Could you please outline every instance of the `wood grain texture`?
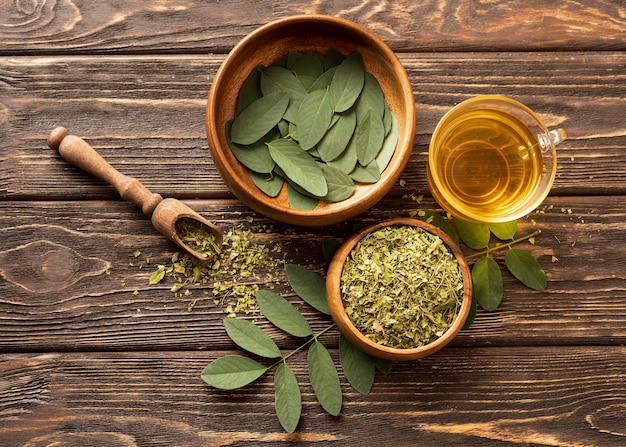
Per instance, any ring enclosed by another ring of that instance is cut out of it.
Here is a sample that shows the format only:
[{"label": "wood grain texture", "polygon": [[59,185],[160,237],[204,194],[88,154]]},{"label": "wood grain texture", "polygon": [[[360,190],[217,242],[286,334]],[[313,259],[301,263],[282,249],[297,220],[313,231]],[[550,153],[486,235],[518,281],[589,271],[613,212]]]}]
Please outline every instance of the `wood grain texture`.
[{"label": "wood grain texture", "polygon": [[0,442],[4,447],[99,445],[115,447],[143,446],[220,446],[297,444],[302,445],[413,445],[417,440],[424,445],[513,446],[609,447],[624,444],[626,435],[622,421],[626,415],[626,349],[622,347],[591,347],[582,351],[576,347],[447,348],[432,356],[415,362],[396,362],[388,375],[379,374],[370,395],[362,396],[352,390],[343,380],[344,402],[342,415],[336,418],[324,414],[314,398],[306,370],[304,353],[291,360],[302,391],[304,414],[296,434],[284,434],[274,416],[272,375],[264,376],[252,385],[232,392],[221,392],[204,385],[198,373],[210,361],[231,351],[205,353],[147,352],[72,354],[55,353],[39,355],[18,354],[2,356],[0,363],[4,386],[0,390]]},{"label": "wood grain texture", "polygon": [[506,51],[533,50],[622,50],[626,48],[626,13],[620,0],[596,0],[591,7],[583,7],[576,1],[531,0],[523,2],[472,0],[455,1],[363,0],[358,1],[302,0],[291,1],[287,4],[266,0],[247,2],[232,0],[205,1],[197,0],[161,0],[157,2],[127,1],[91,2],[84,0],[61,0],[54,2],[41,0],[21,1],[14,0],[3,2],[4,13],[0,19],[0,54],[15,54],[154,53],[227,52],[249,32],[270,21],[291,15],[318,13],[346,18],[369,28],[376,33],[396,51],[502,50]]},{"label": "wood grain texture", "polygon": [[[177,247],[158,234],[134,206],[121,202],[13,202],[0,205],[0,351],[38,351],[156,349],[225,349],[232,346],[222,327],[225,304],[214,305],[212,291],[213,281],[195,289],[192,296],[175,297],[169,290],[174,283],[166,281],[155,286],[148,286],[149,276],[159,264],[168,264]],[[529,250],[539,261],[548,274],[547,291],[535,292],[521,286],[503,267],[504,252],[494,254],[504,273],[506,297],[496,313],[480,312],[471,330],[463,331],[452,343],[456,345],[618,345],[626,342],[624,302],[626,297],[624,260],[626,256],[626,247],[619,243],[626,237],[625,201],[621,195],[600,197],[550,197],[539,212],[520,222],[519,235],[530,234],[536,227],[542,231],[535,245],[525,244],[520,247]],[[318,229],[289,227],[257,216],[244,206],[232,201],[188,201],[189,205],[226,231],[238,225],[255,229],[257,242],[281,247],[276,258],[308,266],[325,275],[321,244],[324,238],[344,239],[352,233],[355,224],[370,223],[389,217],[406,216],[419,208],[437,208],[430,198],[419,205],[409,199],[388,199],[352,221]],[[294,301],[310,319],[316,332],[326,328],[331,320],[302,304],[286,284],[282,267],[271,270],[273,277],[280,282],[275,291]],[[265,274],[259,271],[259,279],[250,278],[241,282],[266,288]],[[186,306],[194,299],[199,299],[191,313]],[[284,346],[293,346],[293,340],[283,340]],[[263,225],[270,225],[273,231],[269,235]],[[135,249],[143,253],[140,258],[134,258]]]},{"label": "wood grain texture", "polygon": [[[5,81],[0,86],[0,136],[4,149],[0,164],[0,195],[13,200],[34,200],[64,198],[116,198],[116,193],[109,186],[68,165],[45,144],[47,134],[58,125],[64,125],[73,133],[85,139],[115,167],[125,174],[139,178],[149,189],[164,196],[186,198],[222,198],[231,197],[213,164],[208,149],[204,122],[206,99],[211,80],[222,61],[222,56],[110,56],[104,57],[9,57],[0,59],[0,76]],[[411,188],[428,193],[424,169],[430,136],[440,118],[455,104],[471,96],[490,93],[511,96],[533,108],[549,127],[561,126],[569,130],[569,139],[559,146],[559,172],[552,194],[623,194],[626,190],[626,178],[623,167],[626,163],[626,125],[622,117],[626,106],[626,56],[622,53],[459,53],[399,55],[411,79],[416,103],[416,139],[412,156],[403,176]]]}]

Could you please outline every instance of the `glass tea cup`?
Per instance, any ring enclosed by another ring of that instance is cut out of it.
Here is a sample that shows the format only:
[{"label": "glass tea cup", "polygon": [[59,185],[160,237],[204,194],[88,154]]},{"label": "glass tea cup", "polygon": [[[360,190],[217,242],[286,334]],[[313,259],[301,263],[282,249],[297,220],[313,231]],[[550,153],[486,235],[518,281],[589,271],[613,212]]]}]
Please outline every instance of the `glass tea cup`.
[{"label": "glass tea cup", "polygon": [[535,209],[547,196],[555,179],[557,164],[555,146],[567,136],[563,129],[548,130],[532,110],[515,100],[503,96],[485,95],[469,99],[452,108],[439,122],[433,134],[429,149],[427,171],[429,186],[434,197],[444,210],[461,219],[477,222],[507,222],[526,215]]}]

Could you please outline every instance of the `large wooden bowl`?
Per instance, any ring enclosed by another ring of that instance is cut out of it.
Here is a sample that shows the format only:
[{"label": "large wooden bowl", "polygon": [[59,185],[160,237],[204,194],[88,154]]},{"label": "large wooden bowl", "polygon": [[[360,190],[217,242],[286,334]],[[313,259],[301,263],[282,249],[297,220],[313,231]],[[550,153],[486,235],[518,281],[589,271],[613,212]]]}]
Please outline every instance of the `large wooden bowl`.
[{"label": "large wooden bowl", "polygon": [[[329,267],[326,282],[327,299],[332,318],[344,336],[354,345],[364,352],[377,357],[392,360],[413,360],[430,355],[441,349],[451,341],[462,328],[469,314],[472,302],[472,283],[470,269],[459,247],[442,231],[432,225],[416,219],[404,218],[397,218],[383,221],[361,229],[344,242],[336,252]],[[401,226],[406,225],[418,227],[439,237],[456,258],[459,264],[463,280],[463,299],[458,316],[450,327],[441,337],[430,343],[420,347],[405,349],[393,348],[376,343],[364,336],[353,324],[344,309],[341,290],[341,276],[346,259],[359,242],[370,233],[387,226]]]},{"label": "large wooden bowl", "polygon": [[[401,174],[409,159],[413,146],[415,127],[415,107],[412,89],[406,72],[394,53],[374,34],[360,26],[347,20],[321,15],[301,15],[278,20],[261,27],[247,36],[235,46],[226,58],[216,74],[209,93],[206,111],[206,121],[208,141],[213,160],[223,179],[235,196],[254,210],[276,220],[296,225],[317,226],[333,224],[350,218],[370,208],[390,190]],[[262,193],[253,183],[247,169],[237,161],[228,146],[225,134],[225,123],[234,118],[236,104],[241,85],[258,64],[269,65],[291,51],[314,51],[325,55],[329,48],[335,48],[346,54],[356,51],[361,53],[365,69],[377,78],[383,90],[386,101],[399,122],[399,138],[394,156],[376,184],[358,184],[354,193],[350,198],[336,203],[320,202],[315,209],[308,211],[292,209],[287,202],[286,188],[275,198],[271,198]]]}]

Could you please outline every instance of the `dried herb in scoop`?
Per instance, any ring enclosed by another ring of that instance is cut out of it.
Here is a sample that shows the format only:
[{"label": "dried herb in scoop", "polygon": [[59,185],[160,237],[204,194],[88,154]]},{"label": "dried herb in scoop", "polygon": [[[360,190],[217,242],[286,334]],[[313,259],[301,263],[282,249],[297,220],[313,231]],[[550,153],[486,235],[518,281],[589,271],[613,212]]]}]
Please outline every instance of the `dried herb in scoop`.
[{"label": "dried herb in scoop", "polygon": [[433,342],[447,331],[457,317],[463,300],[463,282],[461,270],[455,257],[439,237],[417,227],[405,226],[392,226],[379,229],[365,236],[357,245],[345,262],[341,280],[341,291],[346,312],[351,321],[366,337],[379,344],[395,348],[417,348]]}]

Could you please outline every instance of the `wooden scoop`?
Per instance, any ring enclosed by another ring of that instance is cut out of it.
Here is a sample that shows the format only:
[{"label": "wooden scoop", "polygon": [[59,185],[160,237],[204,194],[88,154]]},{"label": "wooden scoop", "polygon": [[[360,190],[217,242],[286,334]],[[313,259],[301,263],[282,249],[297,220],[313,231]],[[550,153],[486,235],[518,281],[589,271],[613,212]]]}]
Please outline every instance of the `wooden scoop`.
[{"label": "wooden scoop", "polygon": [[[89,144],[79,137],[70,134],[65,127],[58,127],[49,134],[47,141],[48,146],[57,150],[65,160],[87,172],[104,180],[116,188],[123,199],[141,207],[143,213],[151,218],[153,226],[163,235],[200,260],[208,260],[217,255],[223,239],[220,229],[178,200],[169,198],[164,200],[161,195],[152,193],[137,179],[120,173],[101,157]],[[176,222],[182,218],[191,219],[206,232],[214,237],[214,245],[219,249],[212,253],[201,252],[183,242],[176,230]]]}]

